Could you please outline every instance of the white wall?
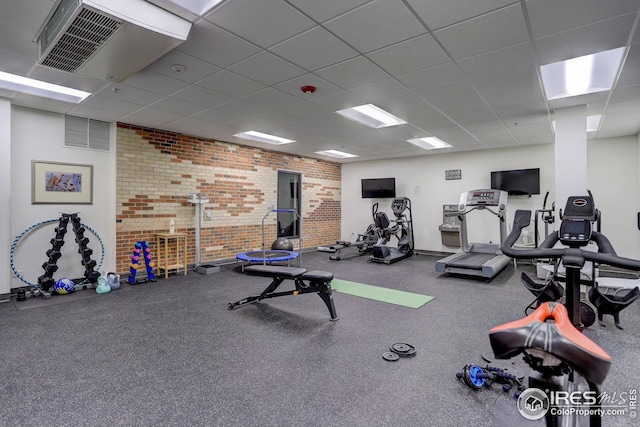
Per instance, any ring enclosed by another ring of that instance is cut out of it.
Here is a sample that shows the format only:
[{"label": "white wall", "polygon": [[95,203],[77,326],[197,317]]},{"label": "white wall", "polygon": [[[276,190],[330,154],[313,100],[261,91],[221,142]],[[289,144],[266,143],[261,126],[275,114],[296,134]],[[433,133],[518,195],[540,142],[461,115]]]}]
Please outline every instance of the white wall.
[{"label": "white wall", "polygon": [[[82,222],[95,229],[102,239],[105,247],[105,257],[101,270],[113,271],[115,267],[115,238],[116,172],[115,131],[112,138],[110,152],[64,147],[64,115],[23,108],[13,106],[11,116],[11,241],[6,242],[7,247],[11,246],[14,237],[33,225],[42,221],[59,218],[61,213],[79,213]],[[93,205],[67,205],[31,204],[32,160],[40,160],[93,165]],[[50,241],[54,236],[57,222],[33,230],[20,241],[14,253],[14,262],[17,270],[24,270],[23,276],[32,283],[37,283],[37,278],[44,273],[41,266],[48,258],[45,252],[52,247]],[[84,270],[70,223],[62,250],[63,255],[58,262],[59,269],[54,275],[55,280],[62,277],[76,278],[83,277]],[[94,250],[92,258],[99,262],[101,253],[99,240],[88,230],[85,235],[90,241],[88,246]],[[11,277],[11,288],[25,285],[17,277]]]},{"label": "white wall", "polygon": [[11,233],[10,227],[11,185],[11,108],[10,101],[0,98],[0,182],[4,183],[0,187],[0,261],[0,291],[0,295],[9,294],[10,284],[10,273],[9,260]]},{"label": "white wall", "polygon": [[[353,233],[362,233],[372,221],[371,210],[373,203],[380,202],[380,208],[393,218],[390,207],[391,199],[361,199],[360,179],[367,178],[396,177],[397,196],[407,196],[412,200],[415,241],[415,247],[420,250],[453,252],[458,249],[442,246],[438,227],[442,222],[442,205],[447,204],[457,204],[461,193],[470,190],[490,187],[490,171],[530,168],[541,168],[541,194],[532,196],[510,196],[507,210],[508,232],[516,209],[541,210],[545,193],[550,192],[547,208],[554,201],[555,173],[555,157],[553,144],[544,145],[484,151],[429,155],[421,157],[370,162],[344,163],[342,170],[342,239],[350,240]],[[590,141],[588,157],[589,164],[588,178],[597,206],[603,213],[603,229],[621,255],[640,258],[640,232],[634,227],[636,212],[640,209],[638,167],[638,139],[634,137]],[[499,224],[496,217],[486,212],[477,211],[469,215],[469,242],[496,242],[499,238]],[[461,168],[462,180],[445,180],[445,170]],[[544,224],[540,223],[541,232],[544,233]],[[614,189],[624,188],[624,194]],[[529,229],[533,232],[533,218]]]}]

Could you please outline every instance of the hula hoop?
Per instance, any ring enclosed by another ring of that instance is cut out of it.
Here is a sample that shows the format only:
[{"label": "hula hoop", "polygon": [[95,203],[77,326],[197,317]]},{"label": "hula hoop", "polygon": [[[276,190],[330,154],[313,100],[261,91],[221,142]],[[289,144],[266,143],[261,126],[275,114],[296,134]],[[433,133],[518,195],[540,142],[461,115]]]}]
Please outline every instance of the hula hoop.
[{"label": "hula hoop", "polygon": [[[10,250],[10,264],[14,275],[24,283],[34,288],[41,289],[39,284],[28,281],[23,275],[19,273],[15,266],[14,259],[14,251],[19,241],[30,232],[39,227],[50,223],[59,222],[61,218],[56,218],[39,222],[26,229],[15,237]],[[94,269],[99,271],[104,260],[105,251],[104,244],[99,234],[90,226],[84,223],[80,223],[83,227],[93,233],[97,238],[101,247],[101,256],[98,264]],[[74,286],[79,286],[87,282],[87,279],[83,280]]]}]

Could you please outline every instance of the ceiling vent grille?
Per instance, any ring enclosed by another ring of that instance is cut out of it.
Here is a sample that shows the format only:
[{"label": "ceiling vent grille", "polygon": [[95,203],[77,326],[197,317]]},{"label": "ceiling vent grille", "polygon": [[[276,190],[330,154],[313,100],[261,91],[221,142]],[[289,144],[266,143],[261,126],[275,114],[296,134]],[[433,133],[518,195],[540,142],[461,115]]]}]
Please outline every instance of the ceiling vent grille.
[{"label": "ceiling vent grille", "polygon": [[65,117],[65,147],[82,148],[104,151],[110,151],[111,131],[111,124],[107,122],[67,115]]},{"label": "ceiling vent grille", "polygon": [[56,44],[48,50],[48,54],[40,61],[42,65],[73,73],[98,51],[103,44],[122,26],[123,22],[112,18],[106,15],[84,8],[67,29],[59,38]]},{"label": "ceiling vent grille", "polygon": [[144,0],[58,0],[33,40],[38,43],[38,65],[97,79],[120,82],[144,68],[186,40],[191,28],[190,22]]}]

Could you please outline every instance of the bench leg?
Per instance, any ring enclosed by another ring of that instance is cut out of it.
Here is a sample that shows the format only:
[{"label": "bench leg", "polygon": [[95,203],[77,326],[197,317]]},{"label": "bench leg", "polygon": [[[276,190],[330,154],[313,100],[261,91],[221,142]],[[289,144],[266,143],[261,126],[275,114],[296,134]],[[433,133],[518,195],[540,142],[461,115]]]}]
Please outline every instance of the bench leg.
[{"label": "bench leg", "polygon": [[331,321],[336,321],[340,319],[337,315],[334,303],[333,296],[331,288],[330,283],[328,284],[323,284],[318,292],[318,294],[322,299],[326,305],[330,313]]},{"label": "bench leg", "polygon": [[273,293],[283,281],[285,279],[279,278],[275,278],[261,294],[247,297],[236,302],[232,303],[228,303],[228,309],[231,310],[236,307],[243,306],[247,304],[259,301],[265,298],[269,298],[277,296],[285,295],[289,295],[293,293],[293,291],[289,292],[284,292],[277,294]]}]

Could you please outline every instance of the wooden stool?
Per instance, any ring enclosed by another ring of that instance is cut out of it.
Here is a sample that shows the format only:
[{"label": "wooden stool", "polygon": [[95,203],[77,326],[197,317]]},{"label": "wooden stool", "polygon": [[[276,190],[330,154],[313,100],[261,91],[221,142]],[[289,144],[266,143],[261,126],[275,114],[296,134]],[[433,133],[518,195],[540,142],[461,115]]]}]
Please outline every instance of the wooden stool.
[{"label": "wooden stool", "polygon": [[[182,269],[184,270],[184,275],[187,275],[187,233],[156,233],[157,253],[157,258],[156,263],[159,275],[161,273],[160,270],[164,270],[165,279],[168,277],[168,270],[175,269],[177,270]],[[175,264],[169,264],[169,244],[172,239],[176,240],[175,249]],[[180,254],[181,245],[182,247],[182,258]]]}]

